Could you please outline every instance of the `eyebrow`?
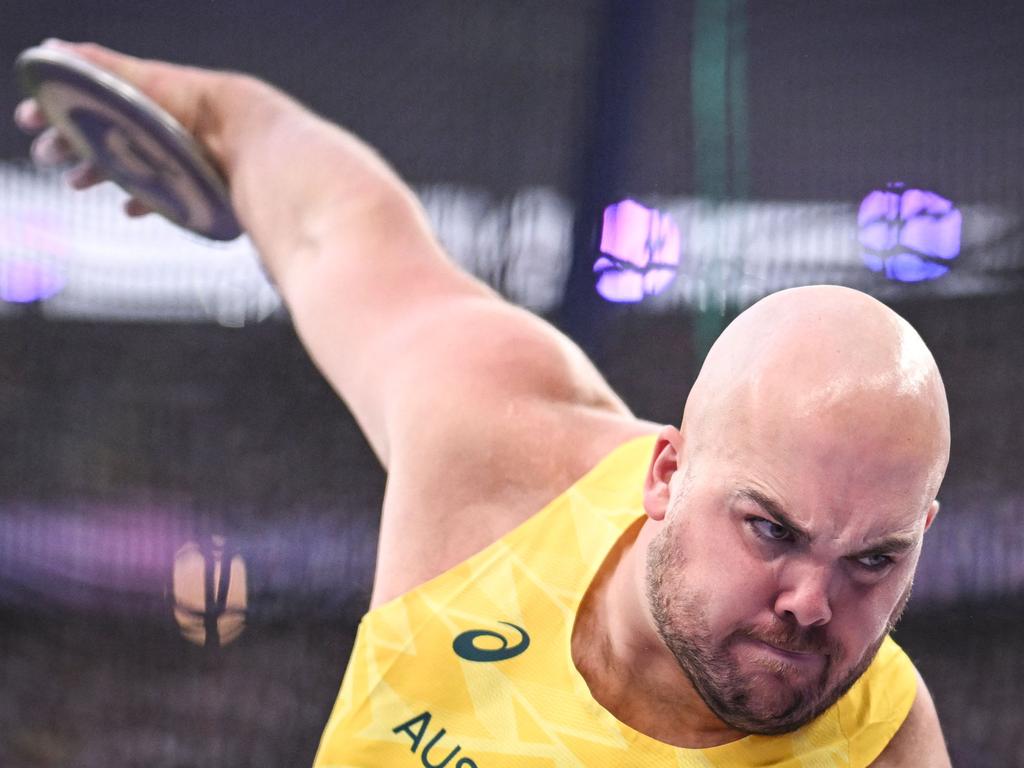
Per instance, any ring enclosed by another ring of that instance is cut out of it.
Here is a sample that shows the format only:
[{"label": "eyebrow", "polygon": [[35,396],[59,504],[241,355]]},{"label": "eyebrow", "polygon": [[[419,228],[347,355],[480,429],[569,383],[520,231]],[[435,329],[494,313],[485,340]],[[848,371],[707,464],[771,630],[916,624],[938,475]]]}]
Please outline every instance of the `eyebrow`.
[{"label": "eyebrow", "polygon": [[[806,542],[810,540],[810,534],[802,527],[796,523],[785,513],[780,504],[770,497],[754,489],[744,488],[737,491],[736,495],[757,505],[780,524],[790,530],[798,540]],[[901,554],[915,548],[918,539],[914,535],[894,534],[884,538],[857,552],[853,553],[851,557],[862,557],[874,554]]]}]

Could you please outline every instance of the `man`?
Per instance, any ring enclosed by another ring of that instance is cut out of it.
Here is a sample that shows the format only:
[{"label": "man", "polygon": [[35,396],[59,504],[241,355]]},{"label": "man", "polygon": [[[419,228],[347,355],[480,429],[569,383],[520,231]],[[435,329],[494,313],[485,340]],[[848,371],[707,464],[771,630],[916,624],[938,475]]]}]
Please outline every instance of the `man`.
[{"label": "man", "polygon": [[[941,380],[927,347],[905,321],[869,297],[837,286],[796,289],[768,297],[740,316],[718,339],[690,393],[679,429],[636,419],[577,348],[544,322],[507,303],[447,261],[410,191],[367,146],[254,78],[134,59],[98,47],[56,43],[131,82],[175,116],[206,149],[229,182],[233,205],[291,311],[298,332],[319,368],[349,406],[388,473],[372,602],[317,758],[317,766],[805,766],[809,765],[944,766],[949,764],[934,707],[922,680],[887,635],[907,600],[924,533],[934,519],[949,448],[947,405]],[[43,164],[68,160],[69,149],[30,101],[15,116],[24,130],[40,132],[32,153]],[[80,189],[101,180],[94,168],[78,167],[69,182]],[[136,201],[128,202],[129,215],[148,212]]]}]

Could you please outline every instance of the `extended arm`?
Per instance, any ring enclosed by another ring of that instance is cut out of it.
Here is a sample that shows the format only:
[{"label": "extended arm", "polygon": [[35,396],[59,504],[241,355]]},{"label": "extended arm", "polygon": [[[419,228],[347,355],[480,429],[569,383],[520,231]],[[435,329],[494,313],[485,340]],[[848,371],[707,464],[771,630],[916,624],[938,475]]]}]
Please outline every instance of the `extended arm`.
[{"label": "extended arm", "polygon": [[[407,436],[406,417],[424,418],[409,411],[407,398],[443,395],[432,382],[441,378],[448,396],[467,408],[466,395],[482,396],[480,374],[493,397],[525,395],[624,411],[623,406],[573,346],[548,327],[502,301],[489,289],[454,266],[443,253],[411,191],[373,150],[342,128],[325,121],[270,86],[251,77],[141,60],[89,44],[71,46],[72,51],[128,80],[167,109],[191,131],[227,176],[235,209],[293,315],[298,331],[321,369],[351,407],[381,459],[389,464],[396,437]],[[524,349],[540,356],[535,365],[524,365],[511,354],[504,366],[493,353],[495,348]]]},{"label": "extended arm", "polygon": [[[628,411],[577,347],[543,321],[508,303],[446,259],[411,191],[375,152],[347,131],[322,119],[272,87],[246,75],[203,70],[127,57],[94,45],[74,45],[71,50],[134,84],[178,119],[206,149],[227,178],[235,210],[291,312],[297,331],[319,368],[349,406],[389,474],[378,564],[378,587],[388,594],[398,593],[476,550],[537,509],[595,462],[599,456],[638,428]],[[28,103],[19,108],[18,122],[30,132],[45,127],[38,109]],[[61,155],[52,132],[36,146],[35,155]],[[381,588],[381,568],[398,580]],[[94,174],[84,173],[77,187],[96,181]],[[390,562],[402,563],[401,577],[394,577]]]}]

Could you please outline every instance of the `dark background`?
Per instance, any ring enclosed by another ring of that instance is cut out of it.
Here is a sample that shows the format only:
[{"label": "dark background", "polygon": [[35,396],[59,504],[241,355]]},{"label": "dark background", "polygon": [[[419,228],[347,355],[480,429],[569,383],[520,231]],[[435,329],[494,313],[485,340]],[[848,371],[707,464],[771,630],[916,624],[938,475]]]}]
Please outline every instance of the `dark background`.
[{"label": "dark background", "polygon": [[[253,766],[309,764],[339,684],[356,624],[368,598],[383,474],[347,412],[305,357],[285,317],[234,330],[211,324],[59,322],[26,305],[0,318],[0,766]],[[583,222],[601,202],[629,195],[680,196],[712,201],[858,201],[871,188],[895,178],[939,191],[960,203],[1022,213],[1023,8],[1012,2],[501,2],[497,0],[409,2],[100,2],[6,3],[1,9],[0,60],[48,36],[94,40],[135,53],[257,73],[371,141],[413,185],[452,183],[502,198],[528,187],[548,187],[571,199]],[[928,680],[957,766],[1024,766],[1024,536],[1021,525],[1023,423],[1019,379],[1024,363],[1021,249],[1016,231],[1002,251],[997,283],[970,293],[877,283],[879,294],[917,327],[936,355],[949,392],[954,442],[942,513],[928,537],[912,602],[897,636]],[[675,423],[707,339],[738,307],[609,308],[590,301],[582,223],[565,301],[550,317],[582,341],[637,414]],[[167,594],[174,553],[185,541],[221,534],[246,560],[249,606],[244,634],[225,648],[200,648],[182,639]],[[28,141],[0,121],[0,158],[24,158]],[[724,71],[728,87],[720,122],[704,110],[712,101],[711,71]],[[993,260],[980,252],[962,256],[959,274],[991,274]],[[778,267],[794,285],[813,280],[812,271],[779,253]],[[0,111],[8,115],[17,98],[14,86],[0,89]],[[715,33],[727,30],[726,63],[716,58]]]}]

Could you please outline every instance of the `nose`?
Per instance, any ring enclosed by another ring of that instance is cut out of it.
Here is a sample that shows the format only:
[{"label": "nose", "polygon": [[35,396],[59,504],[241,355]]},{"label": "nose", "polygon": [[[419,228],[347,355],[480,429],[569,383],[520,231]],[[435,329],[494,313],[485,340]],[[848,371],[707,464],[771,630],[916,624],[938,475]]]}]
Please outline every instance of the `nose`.
[{"label": "nose", "polygon": [[828,568],[811,564],[794,564],[781,575],[780,590],[775,600],[774,611],[779,617],[789,621],[794,621],[802,627],[813,627],[826,625],[832,618],[831,600],[829,594],[831,575]]}]

